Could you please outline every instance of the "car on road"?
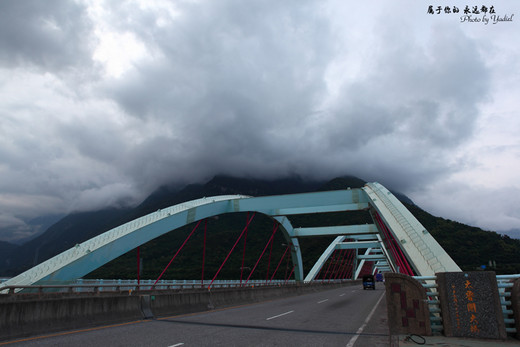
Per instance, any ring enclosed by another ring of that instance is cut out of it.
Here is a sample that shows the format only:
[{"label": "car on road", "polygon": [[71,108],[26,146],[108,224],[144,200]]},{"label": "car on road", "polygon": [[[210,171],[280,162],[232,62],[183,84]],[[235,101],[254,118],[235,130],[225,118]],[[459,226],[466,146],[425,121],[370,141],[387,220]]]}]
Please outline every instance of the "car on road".
[{"label": "car on road", "polygon": [[374,276],[372,275],[364,275],[363,278],[363,288],[364,290],[368,289],[372,289],[375,290],[375,283]]}]

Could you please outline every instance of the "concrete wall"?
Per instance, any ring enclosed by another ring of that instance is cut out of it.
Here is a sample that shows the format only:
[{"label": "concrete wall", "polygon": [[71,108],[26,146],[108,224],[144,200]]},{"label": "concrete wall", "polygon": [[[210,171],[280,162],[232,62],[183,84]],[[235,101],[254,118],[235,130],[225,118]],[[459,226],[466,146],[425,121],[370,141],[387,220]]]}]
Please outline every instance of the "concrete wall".
[{"label": "concrete wall", "polygon": [[430,323],[429,312],[425,290],[421,284],[410,276],[399,274],[389,273],[385,275],[385,281],[388,321],[391,335],[408,334],[416,334],[424,336],[431,336],[432,334]]},{"label": "concrete wall", "polygon": [[205,290],[196,290],[188,292],[165,292],[161,291],[142,293],[125,293],[113,294],[101,293],[88,295],[82,294],[66,294],[62,295],[52,294],[40,296],[34,295],[10,295],[0,296],[0,341],[60,331],[77,329],[144,319],[154,316],[172,315],[204,311],[216,308],[220,308],[269,300],[331,289],[341,286],[360,285],[359,280],[340,284],[302,284],[284,287],[257,287],[218,289],[209,291]]},{"label": "concrete wall", "polygon": [[142,319],[139,296],[103,296],[54,298],[31,299],[0,301],[0,340],[46,333],[62,330],[76,329],[90,326]]}]

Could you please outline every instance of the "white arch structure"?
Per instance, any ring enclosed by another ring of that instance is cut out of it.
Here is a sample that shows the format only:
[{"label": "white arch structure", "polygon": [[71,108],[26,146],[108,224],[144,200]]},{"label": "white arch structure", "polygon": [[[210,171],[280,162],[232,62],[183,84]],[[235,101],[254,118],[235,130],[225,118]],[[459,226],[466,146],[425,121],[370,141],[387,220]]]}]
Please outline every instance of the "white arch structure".
[{"label": "white arch structure", "polygon": [[[287,241],[292,245],[291,250],[292,260],[295,267],[295,280],[300,281],[312,281],[335,249],[356,249],[357,268],[353,278],[357,278],[364,262],[373,261],[378,270],[397,272],[398,268],[388,251],[381,228],[377,223],[361,225],[345,225],[309,228],[293,228],[290,222],[290,216],[300,214],[363,210],[367,209],[378,214],[399,244],[416,274],[425,276],[446,271],[460,271],[459,267],[436,241],[394,195],[378,183],[369,183],[362,188],[274,196],[254,197],[239,195],[217,196],[190,201],[169,207],[136,219],[108,231],[82,243],[44,262],[1,284],[0,288],[12,285],[25,285],[68,282],[83,276],[125,253],[157,237],[188,224],[210,217],[226,213],[239,212],[255,212],[264,214],[277,221]],[[303,272],[302,259],[298,238],[331,235],[337,236],[305,277]],[[362,255],[358,250],[365,250]]]}]

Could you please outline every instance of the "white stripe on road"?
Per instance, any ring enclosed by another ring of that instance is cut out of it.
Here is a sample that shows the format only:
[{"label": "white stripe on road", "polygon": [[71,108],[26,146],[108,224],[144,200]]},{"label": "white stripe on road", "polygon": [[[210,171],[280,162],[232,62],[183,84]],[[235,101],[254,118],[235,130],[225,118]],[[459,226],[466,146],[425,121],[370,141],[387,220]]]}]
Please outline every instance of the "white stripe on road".
[{"label": "white stripe on road", "polygon": [[325,299],[323,300],[322,300],[316,303],[320,304],[329,300],[330,299]]},{"label": "white stripe on road", "polygon": [[340,297],[346,295],[346,293],[342,293],[344,294],[339,295]]},{"label": "white stripe on road", "polygon": [[168,347],[176,347],[184,345],[184,343],[179,343],[175,344]]},{"label": "white stripe on road", "polygon": [[295,311],[292,310],[272,317],[266,318],[266,320],[269,320],[277,318],[291,313]]},{"label": "white stripe on road", "polygon": [[365,320],[363,325],[357,330],[356,335],[354,335],[346,346],[347,347],[353,347],[356,341],[361,334],[371,318],[379,304],[385,294],[385,292],[383,292],[383,293]]}]

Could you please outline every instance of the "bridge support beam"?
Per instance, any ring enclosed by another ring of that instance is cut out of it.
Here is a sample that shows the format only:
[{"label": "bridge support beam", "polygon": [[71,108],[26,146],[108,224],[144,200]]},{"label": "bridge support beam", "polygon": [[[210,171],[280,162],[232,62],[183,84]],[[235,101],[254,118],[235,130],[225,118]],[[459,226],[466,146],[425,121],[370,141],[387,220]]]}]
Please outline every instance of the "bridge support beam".
[{"label": "bridge support beam", "polygon": [[338,236],[327,248],[320,257],[314,265],[307,275],[304,280],[304,282],[309,282],[313,281],[319,272],[320,270],[329,258],[336,248],[336,245],[341,242],[347,237],[345,236]]},{"label": "bridge support beam", "polygon": [[273,218],[279,223],[281,228],[284,232],[283,234],[286,240],[291,246],[291,255],[294,267],[294,275],[296,281],[302,281],[304,276],[303,264],[300,246],[299,243],[298,238],[290,235],[294,235],[294,230],[289,220],[286,216],[277,216]]}]

